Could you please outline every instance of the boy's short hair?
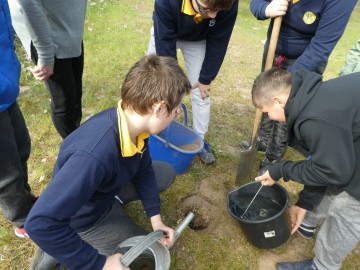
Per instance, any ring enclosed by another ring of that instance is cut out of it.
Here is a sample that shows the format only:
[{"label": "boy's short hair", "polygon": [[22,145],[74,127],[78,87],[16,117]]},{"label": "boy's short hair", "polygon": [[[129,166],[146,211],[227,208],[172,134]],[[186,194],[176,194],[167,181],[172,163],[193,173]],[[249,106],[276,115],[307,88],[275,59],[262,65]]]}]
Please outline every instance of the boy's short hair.
[{"label": "boy's short hair", "polygon": [[202,0],[203,3],[211,10],[229,10],[232,8],[234,1],[235,0]]},{"label": "boy's short hair", "polygon": [[122,85],[121,92],[122,105],[123,109],[131,109],[142,115],[148,114],[153,104],[164,100],[168,114],[170,114],[174,108],[179,105],[184,95],[189,93],[191,89],[191,85],[187,77],[175,58],[160,56],[153,54],[144,57],[137,62],[129,71]]},{"label": "boy's short hair", "polygon": [[291,89],[291,73],[285,70],[280,69],[275,67],[263,72],[255,79],[252,89],[252,101],[255,107],[260,108],[271,103],[273,101],[273,97],[278,94],[289,94]]}]

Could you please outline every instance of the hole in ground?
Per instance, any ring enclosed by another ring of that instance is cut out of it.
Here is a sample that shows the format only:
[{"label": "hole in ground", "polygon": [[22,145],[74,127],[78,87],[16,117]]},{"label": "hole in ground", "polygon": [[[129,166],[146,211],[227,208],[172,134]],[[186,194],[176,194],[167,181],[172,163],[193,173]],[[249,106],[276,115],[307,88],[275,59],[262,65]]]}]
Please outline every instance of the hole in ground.
[{"label": "hole in ground", "polygon": [[218,208],[212,204],[208,198],[201,195],[193,194],[186,197],[182,199],[182,210],[185,216],[191,211],[195,215],[192,221],[190,222],[189,227],[194,230],[198,230],[209,229],[211,223],[218,212]]}]

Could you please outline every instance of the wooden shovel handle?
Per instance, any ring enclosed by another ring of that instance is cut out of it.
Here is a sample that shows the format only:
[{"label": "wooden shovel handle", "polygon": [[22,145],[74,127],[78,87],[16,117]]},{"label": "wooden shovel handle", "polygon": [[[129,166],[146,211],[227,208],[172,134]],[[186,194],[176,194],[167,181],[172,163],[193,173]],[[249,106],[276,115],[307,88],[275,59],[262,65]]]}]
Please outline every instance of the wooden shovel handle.
[{"label": "wooden shovel handle", "polygon": [[[271,35],[269,45],[266,61],[265,66],[265,70],[272,68],[278,39],[282,20],[282,16],[281,16],[274,18],[274,21]],[[262,118],[262,114],[261,110],[257,108],[256,110],[254,122],[254,126],[251,140],[251,144],[253,147],[256,143],[256,139],[258,135],[260,124]]]}]

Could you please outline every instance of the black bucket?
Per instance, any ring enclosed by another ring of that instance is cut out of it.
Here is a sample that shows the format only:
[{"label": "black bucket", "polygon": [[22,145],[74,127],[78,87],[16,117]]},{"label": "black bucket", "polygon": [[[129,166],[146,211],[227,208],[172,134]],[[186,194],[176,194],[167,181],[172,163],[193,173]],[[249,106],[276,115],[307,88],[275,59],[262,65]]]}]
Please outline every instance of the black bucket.
[{"label": "black bucket", "polygon": [[287,241],[291,233],[291,228],[287,210],[288,208],[288,192],[280,185],[275,183],[272,187],[263,186],[261,190],[247,211],[243,217],[243,215],[247,207],[261,186],[262,183],[252,182],[244,185],[235,190],[228,193],[227,198],[227,206],[230,213],[239,223],[246,237],[250,243],[257,247],[266,249],[278,247]]}]

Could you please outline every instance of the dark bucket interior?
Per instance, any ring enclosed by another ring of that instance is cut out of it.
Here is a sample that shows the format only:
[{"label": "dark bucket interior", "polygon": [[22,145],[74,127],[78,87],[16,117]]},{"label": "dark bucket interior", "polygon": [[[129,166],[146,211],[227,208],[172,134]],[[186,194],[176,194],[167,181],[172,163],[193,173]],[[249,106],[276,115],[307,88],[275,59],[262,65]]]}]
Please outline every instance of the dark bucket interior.
[{"label": "dark bucket interior", "polygon": [[[151,250],[147,249],[137,257],[128,267],[132,270],[155,270],[156,268],[156,262],[153,254]],[[124,254],[132,247],[122,247],[118,249],[114,252]]]},{"label": "dark bucket interior", "polygon": [[287,197],[285,193],[279,190],[279,186],[269,187],[263,187],[250,206],[245,215],[243,215],[246,209],[254,197],[261,185],[260,183],[251,183],[248,185],[246,185],[239,189],[233,192],[229,193],[228,198],[228,208],[231,213],[235,218],[244,222],[248,221],[249,222],[253,221],[256,222],[265,220],[270,219],[278,214],[287,204]]},{"label": "dark bucket interior", "polygon": [[255,182],[242,185],[239,189],[229,192],[227,198],[227,206],[230,213],[239,223],[247,239],[254,245],[260,248],[274,248],[286,242],[289,237],[291,232],[287,209],[288,209],[288,192],[280,185],[276,184],[271,187],[265,186],[264,185],[245,214],[244,213],[262,184]]}]

